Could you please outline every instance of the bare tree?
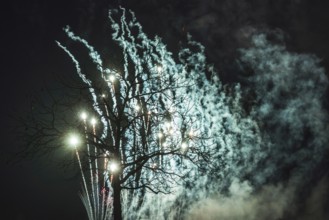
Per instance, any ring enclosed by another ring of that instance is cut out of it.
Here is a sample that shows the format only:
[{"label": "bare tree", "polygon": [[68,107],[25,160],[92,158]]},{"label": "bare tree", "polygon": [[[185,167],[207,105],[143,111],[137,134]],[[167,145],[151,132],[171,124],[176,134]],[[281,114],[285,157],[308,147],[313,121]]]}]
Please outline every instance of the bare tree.
[{"label": "bare tree", "polygon": [[[88,42],[77,36],[68,27],[64,30],[72,40],[80,43],[88,49],[90,57],[97,69],[97,76],[91,76],[84,73],[73,53],[60,43],[56,42],[71,58],[76,67],[77,74],[87,86],[91,100],[87,105],[91,105],[101,124],[96,126],[94,121],[92,126],[88,126],[86,112],[81,113],[83,122],[82,130],[85,134],[86,155],[88,159],[91,180],[87,182],[77,145],[79,141],[75,137],[71,137],[71,142],[75,146],[84,184],[84,193],[82,197],[90,219],[103,219],[110,215],[115,219],[122,219],[122,191],[124,190],[132,197],[140,197],[140,202],[146,190],[155,193],[171,193],[175,186],[182,183],[189,175],[195,175],[195,169],[201,172],[209,164],[210,152],[209,142],[210,136],[200,128],[199,117],[195,110],[196,106],[190,96],[192,90],[198,87],[195,78],[188,74],[189,68],[200,68],[197,61],[193,67],[188,66],[188,63],[177,64],[160,39],[149,40],[143,32],[133,13],[129,13],[131,20],[126,17],[126,11],[122,9],[122,14],[118,24],[115,19],[115,15],[110,12],[110,18],[114,32],[113,39],[119,43],[123,51],[123,67],[119,69],[104,66],[100,55]],[[99,195],[100,173],[102,174],[104,194]],[[105,207],[113,204],[113,214],[111,214],[111,207]],[[194,59],[193,55],[188,57]]]},{"label": "bare tree", "polygon": [[[180,50],[176,57],[170,53],[158,37],[151,39],[146,36],[132,11],[128,13],[123,9],[110,11],[109,16],[113,32],[112,40],[118,44],[122,52],[122,58],[119,63],[104,61],[99,53],[85,40],[74,34],[69,27],[65,28],[66,34],[73,43],[70,48],[57,41],[58,46],[69,56],[74,65],[81,84],[64,82],[76,95],[70,96],[66,89],[60,97],[50,94],[51,99],[47,99],[48,105],[41,106],[41,111],[33,110],[30,118],[26,122],[27,146],[22,153],[26,155],[48,153],[69,143],[74,147],[83,182],[81,198],[86,208],[89,219],[137,219],[141,217],[136,214],[145,201],[145,194],[172,194],[180,186],[192,186],[200,176],[205,176],[203,184],[206,184],[207,176],[222,181],[230,181],[232,177],[248,172],[239,165],[239,161],[253,160],[253,154],[260,147],[258,126],[254,121],[244,115],[240,105],[240,86],[225,89],[220,82],[213,68],[206,64],[203,46],[187,37],[186,46]],[[86,61],[79,62],[77,57],[81,56],[86,49],[94,69],[90,70],[86,67]],[[237,146],[243,152],[245,147],[252,145],[255,150],[251,153],[234,153]],[[149,217],[147,211],[141,211],[143,217]],[[73,52],[76,45],[80,45],[79,51]],[[83,111],[80,106],[86,106]]]}]

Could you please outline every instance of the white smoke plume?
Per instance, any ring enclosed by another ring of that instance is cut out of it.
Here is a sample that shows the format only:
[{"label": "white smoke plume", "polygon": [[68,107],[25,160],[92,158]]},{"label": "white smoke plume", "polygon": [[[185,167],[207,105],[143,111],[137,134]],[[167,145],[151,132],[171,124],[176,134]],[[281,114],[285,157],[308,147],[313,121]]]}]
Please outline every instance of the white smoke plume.
[{"label": "white smoke plume", "polygon": [[[250,78],[252,85],[250,90],[255,96],[255,101],[253,115],[255,119],[260,122],[263,132],[263,136],[266,140],[268,159],[265,163],[265,167],[271,167],[272,175],[280,171],[287,172],[293,168],[295,172],[299,171],[303,173],[312,170],[321,159],[324,154],[328,149],[328,113],[323,104],[324,99],[328,85],[328,79],[323,68],[319,66],[320,60],[314,56],[310,55],[288,52],[283,45],[271,44],[266,38],[265,34],[254,36],[252,40],[253,45],[250,49],[241,50],[242,54],[241,61],[251,69],[253,74]],[[266,175],[264,175],[260,181],[265,181]]]},{"label": "white smoke plume", "polygon": [[[208,196],[193,203],[185,217],[187,219],[214,219],[233,220],[244,219],[248,220],[267,219],[273,220],[286,219],[328,219],[328,213],[325,208],[328,203],[327,197],[328,193],[327,177],[312,180],[312,174],[325,158],[322,157],[328,153],[328,113],[323,104],[328,82],[324,69],[319,66],[320,60],[314,56],[310,55],[288,52],[283,45],[270,43],[266,34],[259,34],[252,38],[252,47],[241,50],[241,61],[247,70],[252,72],[249,78],[251,85],[249,92],[253,94],[255,99],[252,112],[253,118],[259,122],[262,133],[262,150],[266,156],[257,163],[251,173],[250,182],[240,179],[234,179],[226,193],[213,193]],[[216,186],[219,182],[211,182]],[[315,181],[316,185],[312,185]]]},{"label": "white smoke plume", "polygon": [[293,183],[284,186],[281,184],[275,186],[271,185],[266,186],[257,192],[253,192],[253,188],[246,182],[239,182],[238,180],[234,180],[230,187],[228,196],[220,195],[214,195],[208,198],[199,201],[192,206],[187,214],[186,219],[191,220],[203,219],[206,220],[213,220],[217,219],[226,220],[239,220],[237,219],[254,220],[263,219],[274,220],[282,218],[287,211],[291,213],[294,209],[292,204],[295,187]]}]

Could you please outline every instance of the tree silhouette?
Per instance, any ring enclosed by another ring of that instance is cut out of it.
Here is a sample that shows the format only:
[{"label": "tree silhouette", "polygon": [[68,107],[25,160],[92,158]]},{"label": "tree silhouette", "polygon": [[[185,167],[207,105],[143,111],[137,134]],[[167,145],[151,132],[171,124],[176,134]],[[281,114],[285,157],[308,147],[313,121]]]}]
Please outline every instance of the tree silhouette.
[{"label": "tree silhouette", "polygon": [[[48,104],[37,108],[33,108],[29,118],[23,122],[27,129],[25,133],[27,144],[22,152],[25,156],[48,153],[67,145],[67,140],[74,147],[83,182],[81,197],[90,219],[127,219],[150,218],[156,214],[142,206],[151,202],[149,194],[174,194],[183,187],[190,188],[206,187],[207,181],[213,180],[230,183],[233,177],[243,174],[247,176],[250,171],[242,162],[258,160],[261,156],[254,157],[255,152],[259,152],[260,140],[257,123],[245,115],[240,103],[241,95],[239,85],[231,87],[222,86],[213,67],[206,63],[203,46],[192,40],[190,35],[176,56],[170,53],[159,37],[151,39],[146,36],[133,13],[121,8],[117,10],[111,10],[109,15],[112,31],[112,40],[119,45],[122,55],[118,63],[116,59],[104,61],[101,55],[85,40],[73,33],[68,26],[64,29],[71,42],[68,47],[57,41],[57,44],[69,57],[75,66],[75,70],[81,82],[77,85],[69,82],[64,82],[70,89],[78,92],[71,96],[67,93],[67,87],[60,98],[52,94],[47,100]],[[75,58],[82,56],[86,50],[94,69],[89,69],[86,60]],[[182,206],[189,206],[179,199],[171,204],[178,203]],[[177,212],[175,218],[180,218],[185,214]],[[39,107],[43,101],[37,100]],[[78,50],[74,50],[75,46],[80,46]],[[162,212],[163,218],[169,218]],[[81,110],[81,106],[85,106],[85,110]],[[116,50],[114,56],[119,56]]]},{"label": "tree silhouette", "polygon": [[[84,181],[84,193],[82,197],[90,219],[103,219],[110,212],[103,208],[110,202],[104,202],[106,196],[101,195],[99,200],[99,173],[103,172],[104,178],[102,188],[110,190],[114,219],[122,219],[121,194],[124,189],[132,197],[138,196],[142,198],[146,190],[156,193],[171,193],[176,185],[188,180],[195,167],[200,173],[208,166],[211,153],[209,145],[211,136],[202,130],[198,121],[200,117],[194,109],[196,107],[193,101],[189,96],[192,90],[197,88],[195,76],[187,74],[190,68],[203,68],[201,63],[194,60],[194,65],[190,66],[182,59],[195,59],[194,55],[183,51],[180,55],[181,64],[176,64],[173,58],[159,38],[152,40],[148,39],[142,31],[140,24],[135,20],[134,14],[130,12],[131,20],[126,17],[126,11],[121,9],[120,23],[116,23],[114,15],[110,12],[110,18],[114,32],[112,37],[123,49],[123,68],[119,70],[109,67],[104,67],[101,57],[98,53],[88,42],[77,36],[68,27],[64,30],[72,40],[82,44],[88,49],[90,57],[97,68],[98,75],[90,78],[82,70],[78,61],[68,49],[58,42],[59,46],[69,55],[76,66],[76,71],[87,87],[92,98],[90,103],[101,122],[96,130],[95,121],[90,129],[86,122],[86,113],[81,113],[84,123],[85,141],[90,173],[90,184],[86,182],[78,151],[76,151]],[[79,142],[72,138],[74,146]]]}]

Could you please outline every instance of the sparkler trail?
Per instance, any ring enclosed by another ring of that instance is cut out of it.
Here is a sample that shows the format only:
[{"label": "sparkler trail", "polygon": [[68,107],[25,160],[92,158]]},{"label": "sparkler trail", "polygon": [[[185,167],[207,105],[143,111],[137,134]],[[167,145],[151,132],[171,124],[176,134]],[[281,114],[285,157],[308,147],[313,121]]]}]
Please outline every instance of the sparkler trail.
[{"label": "sparkler trail", "polygon": [[[273,190],[291,195],[292,201],[299,186],[294,179],[305,178],[310,170],[307,165],[316,164],[326,150],[328,142],[328,116],[322,107],[321,98],[328,85],[328,80],[314,57],[293,54],[286,52],[284,47],[272,45],[266,41],[265,35],[254,35],[252,48],[241,50],[241,65],[247,65],[253,69],[254,73],[250,80],[254,87],[255,99],[259,105],[250,106],[250,114],[243,108],[244,96],[247,92],[239,84],[231,85],[222,85],[214,68],[206,62],[205,48],[188,36],[185,47],[179,50],[177,62],[159,38],[149,39],[143,31],[134,14],[121,8],[109,12],[109,17],[113,31],[112,38],[122,48],[123,56],[122,73],[111,67],[104,67],[101,57],[95,49],[86,41],[74,35],[72,31],[66,29],[69,38],[80,43],[89,50],[89,54],[106,86],[94,89],[95,83],[82,73],[78,61],[68,49],[57,42],[60,47],[70,56],[82,81],[89,86],[95,112],[102,121],[100,138],[93,123],[91,132],[94,151],[94,155],[90,155],[88,146],[88,156],[95,156],[92,168],[90,161],[90,189],[84,185],[86,194],[92,193],[93,204],[86,208],[90,219],[110,219],[116,208],[115,200],[120,202],[124,219],[196,219],[200,217],[195,210],[202,212],[200,203],[208,204],[212,200],[217,205],[228,205],[224,202],[236,198],[244,206],[253,193],[264,192],[260,197],[264,200],[270,196],[265,189],[274,187],[265,184],[276,183],[276,176],[293,164],[295,169],[286,180],[289,186],[286,192],[279,187]],[[265,217],[260,214],[261,209],[255,207],[255,213],[250,213],[252,209],[248,208],[248,212],[236,215],[227,215],[227,219],[254,219],[258,215],[262,219],[277,219],[282,217],[282,210],[271,217]],[[214,211],[214,219],[221,218],[220,213]],[[303,140],[303,133],[309,130],[309,136]],[[296,67],[300,75],[296,75]],[[104,172],[99,171],[103,166]]]},{"label": "sparkler trail", "polygon": [[[108,132],[108,127],[107,122],[103,116],[103,112],[101,110],[98,106],[99,106],[98,100],[94,90],[92,86],[92,82],[86,78],[86,77],[81,71],[81,69],[79,63],[75,58],[72,53],[68,50],[62,45],[61,46],[60,42],[56,41],[56,42],[60,48],[61,47],[71,58],[75,65],[77,73],[83,81],[85,83],[89,86],[89,90],[92,96],[93,100],[93,107],[97,113],[101,116],[101,120],[103,124],[103,130],[102,139],[106,139]],[[103,76],[103,69],[101,68],[102,62],[100,59],[98,54],[94,50],[86,41],[81,39],[81,38],[75,36],[74,33],[69,30],[69,27],[68,27],[64,29],[65,31],[72,40],[75,40],[83,43],[90,51],[90,55],[97,65],[99,72],[100,70]]]},{"label": "sparkler trail", "polygon": [[[96,176],[96,181],[95,183],[96,187],[95,191],[98,198],[99,196],[100,191],[99,188],[99,179],[98,174],[99,176],[98,169],[98,152],[96,147],[94,147],[94,155],[95,159],[94,163],[95,167],[95,171],[94,175]],[[93,139],[94,143],[97,143],[96,136],[96,129],[95,127],[96,123],[96,119],[94,118],[91,119],[93,133],[94,137]],[[99,199],[97,199],[95,203],[95,209],[99,211]]]},{"label": "sparkler trail", "polygon": [[[84,204],[86,207],[89,219],[91,220],[95,219],[94,218],[93,214],[92,209],[93,211],[90,199],[90,196],[88,192],[88,188],[85,176],[83,170],[81,162],[79,153],[77,147],[78,146],[74,146],[75,149],[78,162],[81,173],[82,178],[84,187],[84,191],[87,199],[87,205],[86,203]],[[82,197],[83,197],[82,193],[81,196]]]},{"label": "sparkler trail", "polygon": [[[89,219],[94,220],[110,219],[111,213],[110,192],[106,188],[108,176],[107,169],[107,161],[104,156],[104,179],[102,183],[100,182],[98,177],[99,173],[98,169],[98,160],[99,162],[98,152],[96,147],[94,147],[94,155],[91,154],[92,150],[91,145],[87,142],[86,144],[88,160],[90,176],[90,182],[87,182],[83,169],[82,163],[80,157],[77,147],[75,147],[76,153],[77,158],[82,177],[84,187],[80,197],[86,209]],[[87,116],[84,112],[80,115],[83,120],[85,136],[86,140],[88,140],[88,129],[86,121]],[[92,135],[93,143],[96,143],[96,121],[93,117],[91,120],[92,128]],[[78,142],[77,140],[73,142]]]},{"label": "sparkler trail", "polygon": [[[94,188],[95,186],[94,179],[93,175],[94,176],[92,163],[90,151],[90,144],[88,143],[86,143],[87,147],[87,152],[89,167],[90,176],[91,186],[91,195],[93,202],[93,204],[96,204],[97,195],[96,197],[95,193],[96,192]],[[81,115],[82,120],[83,119],[84,127],[85,137],[87,141],[88,139],[87,121],[86,123],[87,116],[85,112],[82,112]],[[93,215],[96,220],[96,214],[95,209],[91,209],[93,210]],[[87,194],[88,192],[86,187],[86,189],[85,188]],[[97,185],[97,180],[96,183]]]}]

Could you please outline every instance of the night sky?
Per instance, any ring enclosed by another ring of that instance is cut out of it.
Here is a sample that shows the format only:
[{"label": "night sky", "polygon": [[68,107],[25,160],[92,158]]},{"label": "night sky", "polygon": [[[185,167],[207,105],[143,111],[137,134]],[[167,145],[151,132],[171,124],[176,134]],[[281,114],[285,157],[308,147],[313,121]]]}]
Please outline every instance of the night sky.
[{"label": "night sky", "polygon": [[[18,143],[14,130],[18,123],[11,116],[22,115],[31,108],[31,102],[33,95],[43,92],[43,88],[51,86],[56,77],[72,74],[73,67],[61,49],[56,45],[55,40],[68,41],[62,29],[69,24],[74,31],[98,46],[110,39],[107,20],[108,9],[121,5],[134,11],[144,30],[150,36],[159,35],[168,46],[169,50],[176,51],[188,32],[198,41],[204,45],[208,61],[214,64],[222,81],[229,84],[238,82],[247,87],[243,72],[237,63],[238,48],[249,47],[250,33],[263,32],[272,34],[279,33],[284,37],[284,42],[289,52],[312,54],[321,59],[320,63],[328,74],[329,66],[329,2],[324,0],[253,0],[249,1],[233,0],[173,0],[111,1],[73,0],[69,1],[57,0],[42,1],[38,0],[15,0],[1,6],[1,68],[2,84],[0,88],[2,104],[1,113],[2,130],[1,159],[1,205],[0,219],[16,220],[61,219],[87,219],[82,204],[79,199],[80,181],[77,169],[65,170],[59,166],[58,157],[48,157],[25,160],[12,164],[10,155],[17,150]],[[328,162],[324,159],[313,170],[318,173],[305,187],[305,191],[311,190],[313,186],[321,184],[322,195],[328,197]],[[314,212],[300,219],[328,219],[329,213],[321,211],[329,207],[328,198],[317,205],[315,198]],[[324,96],[325,107],[328,108],[328,96]],[[286,178],[284,173],[281,178]],[[313,215],[318,217],[308,218]]]}]

